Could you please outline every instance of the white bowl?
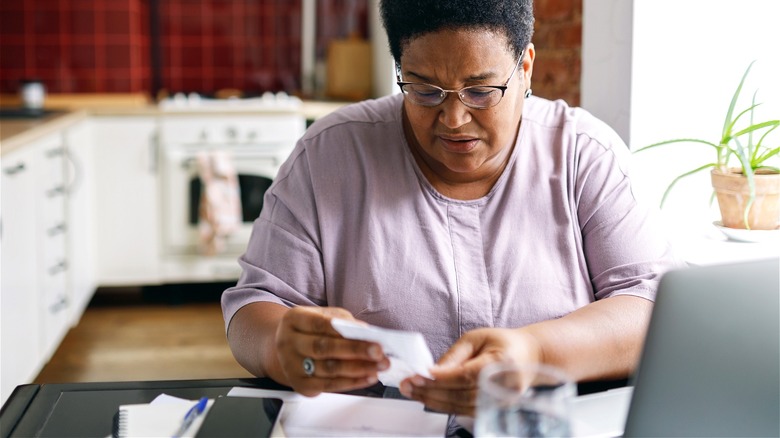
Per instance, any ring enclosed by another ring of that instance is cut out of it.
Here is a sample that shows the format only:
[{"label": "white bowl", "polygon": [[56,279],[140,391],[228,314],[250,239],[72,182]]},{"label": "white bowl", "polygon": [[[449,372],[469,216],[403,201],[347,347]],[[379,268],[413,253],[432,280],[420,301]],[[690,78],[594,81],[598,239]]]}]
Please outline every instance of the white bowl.
[{"label": "white bowl", "polygon": [[723,226],[722,221],[714,221],[713,225],[717,228],[729,239],[734,241],[743,242],[757,243],[776,242],[780,243],[780,229],[772,230],[752,230],[731,228]]}]

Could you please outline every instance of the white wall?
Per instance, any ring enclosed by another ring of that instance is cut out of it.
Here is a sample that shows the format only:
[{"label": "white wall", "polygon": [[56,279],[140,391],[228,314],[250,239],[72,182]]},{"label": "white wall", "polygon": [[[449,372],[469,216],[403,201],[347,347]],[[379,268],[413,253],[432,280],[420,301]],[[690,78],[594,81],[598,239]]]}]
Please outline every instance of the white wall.
[{"label": "white wall", "polygon": [[385,30],[382,24],[379,8],[379,0],[369,0],[369,29],[372,48],[373,66],[373,84],[372,97],[379,97],[391,94],[400,93],[400,89],[396,85],[395,64],[389,48],[388,41]]},{"label": "white wall", "polygon": [[[633,149],[662,140],[681,137],[700,137],[714,142],[718,140],[730,99],[747,65],[756,60],[747,81],[738,107],[747,108],[754,90],[759,89],[758,102],[764,102],[758,113],[762,119],[780,119],[780,0],[583,0],[583,51],[582,106],[612,125]],[[638,195],[657,205],[664,190],[673,177],[716,158],[713,150],[705,146],[676,145],[660,151],[634,155],[634,173],[635,189]],[[704,172],[680,182],[670,196],[663,211],[665,217],[671,221],[704,222],[718,219],[716,207],[709,207],[710,186],[708,173]]]},{"label": "white wall", "polygon": [[624,140],[628,139],[630,128],[631,65],[633,1],[625,0],[583,0],[583,32],[582,55],[581,98],[583,106],[609,124]]}]

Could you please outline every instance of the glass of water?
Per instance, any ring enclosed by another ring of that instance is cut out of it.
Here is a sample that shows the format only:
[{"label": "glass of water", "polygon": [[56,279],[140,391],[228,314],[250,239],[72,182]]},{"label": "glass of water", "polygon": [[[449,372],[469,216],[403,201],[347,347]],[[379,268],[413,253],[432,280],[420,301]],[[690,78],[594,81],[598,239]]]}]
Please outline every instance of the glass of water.
[{"label": "glass of water", "polygon": [[496,362],[486,366],[480,373],[474,431],[476,437],[558,437],[571,436],[570,417],[570,406],[577,393],[576,386],[562,371],[554,367],[543,365],[524,365]]}]

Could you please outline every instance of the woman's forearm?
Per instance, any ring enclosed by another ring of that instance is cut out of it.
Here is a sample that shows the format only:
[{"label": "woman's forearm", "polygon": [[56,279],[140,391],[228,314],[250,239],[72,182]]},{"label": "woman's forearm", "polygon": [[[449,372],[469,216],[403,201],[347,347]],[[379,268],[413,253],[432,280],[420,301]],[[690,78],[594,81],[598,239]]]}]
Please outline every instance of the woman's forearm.
[{"label": "woman's forearm", "polygon": [[235,314],[230,322],[227,336],[229,345],[236,360],[241,365],[251,373],[259,377],[269,377],[281,384],[287,384],[287,379],[280,366],[276,352],[276,332],[282,318],[289,309],[279,304],[267,302],[256,302],[244,306]]},{"label": "woman's forearm", "polygon": [[559,319],[541,322],[519,329],[532,335],[541,346],[542,362],[561,368],[572,378],[578,381],[619,378],[625,377],[633,372],[638,362],[651,312],[653,303],[643,298],[632,296],[617,296],[595,302],[565,316]]}]

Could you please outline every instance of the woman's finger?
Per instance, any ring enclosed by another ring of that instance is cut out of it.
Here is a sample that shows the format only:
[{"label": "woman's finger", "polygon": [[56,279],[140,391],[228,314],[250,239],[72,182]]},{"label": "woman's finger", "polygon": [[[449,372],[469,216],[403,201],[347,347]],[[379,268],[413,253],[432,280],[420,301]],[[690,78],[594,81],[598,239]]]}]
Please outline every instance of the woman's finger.
[{"label": "woman's finger", "polygon": [[383,371],[389,367],[389,361],[385,363],[379,363],[371,361],[349,360],[325,359],[320,359],[306,358],[310,360],[310,375],[306,373],[305,367],[302,360],[302,374],[309,377],[326,378],[351,378],[355,379],[366,378],[370,376],[376,376],[379,371]]},{"label": "woman's finger", "polygon": [[453,344],[447,352],[441,356],[437,363],[438,366],[445,367],[454,366],[462,363],[475,356],[478,351],[478,346],[464,338],[461,338]]},{"label": "woman's finger", "polygon": [[301,335],[298,339],[300,343],[298,350],[303,354],[316,358],[327,358],[361,360],[370,361],[375,363],[386,358],[380,345],[372,342],[322,336]]},{"label": "woman's finger", "polygon": [[473,415],[476,404],[477,388],[453,390],[422,387],[416,387],[412,386],[410,398],[421,402],[428,408],[436,411],[450,413],[465,415]]},{"label": "woman's finger", "polygon": [[352,360],[371,362],[376,367],[378,363],[384,363],[389,365],[389,360],[384,354],[380,345],[372,342],[353,340],[323,335],[312,335],[289,331],[281,334],[277,337],[277,349],[279,354],[290,357],[309,357],[315,359],[329,359]]},{"label": "woman's finger", "polygon": [[318,395],[323,392],[341,392],[362,389],[377,383],[376,375],[362,378],[354,378],[340,377],[336,378],[330,377],[326,378],[310,377],[306,377],[295,379],[291,384],[292,388],[297,392],[309,397]]},{"label": "woman's finger", "polygon": [[332,327],[331,322],[332,318],[339,318],[353,320],[354,318],[351,313],[342,308],[332,307],[318,307],[300,306],[292,309],[285,316],[285,322],[289,325],[292,330],[303,333],[320,334],[325,334],[333,336],[340,336],[338,332]]}]

